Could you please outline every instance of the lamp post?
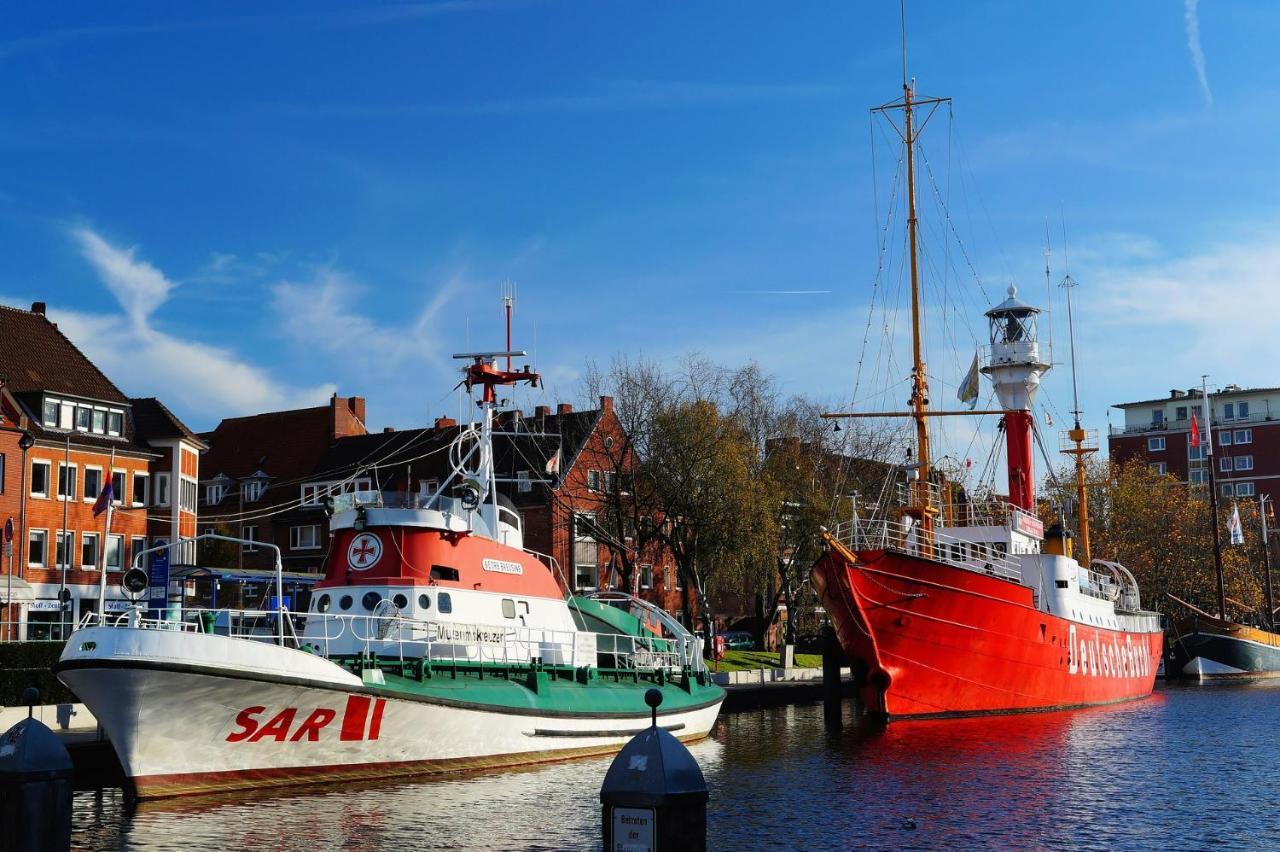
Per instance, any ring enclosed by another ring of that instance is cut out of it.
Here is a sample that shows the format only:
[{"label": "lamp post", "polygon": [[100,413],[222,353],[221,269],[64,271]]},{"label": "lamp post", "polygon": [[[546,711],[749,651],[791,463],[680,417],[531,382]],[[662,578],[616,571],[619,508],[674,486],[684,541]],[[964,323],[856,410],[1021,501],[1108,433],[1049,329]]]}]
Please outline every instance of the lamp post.
[{"label": "lamp post", "polygon": [[[28,537],[26,521],[28,465],[27,454],[35,442],[35,438],[30,431],[23,430],[17,442],[22,454],[21,459],[22,468],[20,492],[20,503],[19,540],[17,550],[17,563],[19,571],[25,574],[25,567],[27,560],[27,547]],[[12,606],[11,588],[6,600],[8,606]],[[12,579],[13,566],[11,562],[9,575]]]}]

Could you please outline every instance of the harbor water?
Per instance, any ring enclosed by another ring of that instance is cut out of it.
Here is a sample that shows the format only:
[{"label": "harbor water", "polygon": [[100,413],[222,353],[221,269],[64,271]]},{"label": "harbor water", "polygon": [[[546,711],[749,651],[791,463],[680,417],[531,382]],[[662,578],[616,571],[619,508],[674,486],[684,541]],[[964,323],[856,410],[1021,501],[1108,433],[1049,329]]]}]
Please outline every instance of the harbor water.
[{"label": "harbor water", "polygon": [[[710,849],[1130,849],[1280,848],[1280,740],[1275,733],[1280,684],[1159,687],[1149,700],[1081,711],[877,725],[853,720],[846,706],[846,724],[838,734],[825,730],[821,705],[773,708],[722,715],[710,739],[692,746],[712,790],[708,816]],[[74,842],[79,849],[212,850],[596,849],[599,845],[599,789],[609,758],[552,764],[519,771],[426,781],[337,786],[228,797],[163,800],[130,806],[119,788],[78,792],[75,799]]]}]

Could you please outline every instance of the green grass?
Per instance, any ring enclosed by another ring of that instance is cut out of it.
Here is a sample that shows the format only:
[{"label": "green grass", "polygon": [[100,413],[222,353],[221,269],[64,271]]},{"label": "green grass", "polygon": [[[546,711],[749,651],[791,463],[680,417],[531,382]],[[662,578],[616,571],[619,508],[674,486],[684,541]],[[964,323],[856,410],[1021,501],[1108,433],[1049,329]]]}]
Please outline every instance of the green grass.
[{"label": "green grass", "polygon": [[[710,664],[712,671],[738,671],[779,667],[780,656],[777,652],[732,650],[726,652],[724,659],[719,662]],[[795,666],[803,668],[822,668],[822,656],[818,654],[797,654],[795,656]]]}]

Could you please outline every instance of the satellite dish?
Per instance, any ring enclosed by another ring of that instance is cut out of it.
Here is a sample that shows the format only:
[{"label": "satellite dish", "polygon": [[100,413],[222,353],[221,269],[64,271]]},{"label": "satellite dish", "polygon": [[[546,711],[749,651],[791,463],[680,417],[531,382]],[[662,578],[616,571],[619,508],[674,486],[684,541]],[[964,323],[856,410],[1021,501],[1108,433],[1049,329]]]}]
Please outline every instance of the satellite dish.
[{"label": "satellite dish", "polygon": [[127,570],[120,581],[123,594],[131,601],[138,602],[149,586],[149,577],[146,571],[136,566]]}]

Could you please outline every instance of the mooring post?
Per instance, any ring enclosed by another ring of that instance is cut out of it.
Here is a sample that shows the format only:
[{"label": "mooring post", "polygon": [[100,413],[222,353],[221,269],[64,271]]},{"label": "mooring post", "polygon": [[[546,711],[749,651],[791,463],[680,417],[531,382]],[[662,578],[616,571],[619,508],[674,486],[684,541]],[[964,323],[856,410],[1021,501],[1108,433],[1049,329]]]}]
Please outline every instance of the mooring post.
[{"label": "mooring post", "polygon": [[39,703],[39,691],[32,687],[24,691],[23,700],[29,707],[29,715],[0,736],[0,849],[15,852],[43,852],[69,849],[71,840],[73,773],[72,762],[64,744],[46,725],[33,718],[32,707]]},{"label": "mooring post", "polygon": [[840,730],[843,723],[843,685],[841,679],[841,669],[844,662],[844,654],[833,626],[828,623],[822,629],[824,720],[826,727],[830,730]]}]

